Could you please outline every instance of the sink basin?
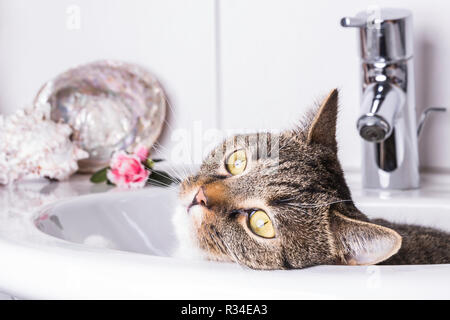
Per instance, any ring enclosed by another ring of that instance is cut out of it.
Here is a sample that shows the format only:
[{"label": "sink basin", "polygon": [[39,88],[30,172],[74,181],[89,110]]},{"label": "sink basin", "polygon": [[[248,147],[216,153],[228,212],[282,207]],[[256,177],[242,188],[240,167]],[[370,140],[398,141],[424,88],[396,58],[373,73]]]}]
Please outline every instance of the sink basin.
[{"label": "sink basin", "polygon": [[171,255],[176,246],[176,238],[174,234],[171,219],[173,207],[176,202],[176,192],[161,189],[149,189],[144,191],[107,194],[99,194],[91,196],[84,196],[52,205],[40,212],[35,222],[38,229],[49,235],[68,241],[80,244],[84,244],[95,247],[104,247],[117,250],[167,257]]},{"label": "sink basin", "polygon": [[[157,189],[149,189],[144,191],[107,194],[80,197],[52,205],[40,211],[35,222],[38,229],[47,234],[63,240],[95,247],[102,247],[129,252],[141,253],[155,256],[170,257],[177,245],[177,240],[175,236],[171,220],[176,204],[176,194],[173,190]],[[356,201],[358,208],[372,218],[383,218],[394,222],[424,225],[450,231],[450,202],[420,199],[410,199],[406,202],[396,199],[381,200],[377,198],[367,198]]]},{"label": "sink basin", "polygon": [[[255,271],[234,264],[175,258],[172,254],[177,245],[171,221],[176,195],[173,189],[148,188],[140,191],[99,193],[72,197],[52,202],[40,208],[27,218],[29,225],[26,232],[0,232],[0,251],[4,257],[0,269],[0,291],[5,291],[23,298],[70,298],[193,299],[305,299],[315,298],[360,299],[450,299],[450,265],[364,266],[319,266],[301,270],[283,271]],[[413,223],[435,227],[450,231],[450,189],[439,188],[433,183],[433,188],[397,193],[384,193],[366,192],[353,186],[353,194],[358,207],[370,217],[384,218],[397,222]]]}]

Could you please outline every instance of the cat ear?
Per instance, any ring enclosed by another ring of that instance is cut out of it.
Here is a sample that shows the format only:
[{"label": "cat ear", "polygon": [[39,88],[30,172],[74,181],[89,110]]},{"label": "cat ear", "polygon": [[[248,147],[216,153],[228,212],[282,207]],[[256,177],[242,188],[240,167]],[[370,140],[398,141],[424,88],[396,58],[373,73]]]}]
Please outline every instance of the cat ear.
[{"label": "cat ear", "polygon": [[310,127],[308,132],[308,136],[307,140],[308,144],[316,143],[324,145],[329,147],[337,153],[336,131],[336,127],[338,104],[338,89],[333,89],[328,95],[322,103],[319,108]]},{"label": "cat ear", "polygon": [[341,257],[344,263],[350,265],[370,265],[378,263],[385,260],[396,253],[397,253],[401,246],[402,238],[398,233],[391,229],[367,222],[355,220],[347,217],[337,212],[333,212],[331,216],[331,229],[337,242],[337,247],[338,253]]}]

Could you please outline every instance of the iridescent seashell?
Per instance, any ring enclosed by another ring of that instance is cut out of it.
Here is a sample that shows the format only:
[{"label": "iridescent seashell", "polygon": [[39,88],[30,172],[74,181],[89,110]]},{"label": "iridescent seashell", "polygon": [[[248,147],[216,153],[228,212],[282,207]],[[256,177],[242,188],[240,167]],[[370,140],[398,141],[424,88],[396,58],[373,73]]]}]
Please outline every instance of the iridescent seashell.
[{"label": "iridescent seashell", "polygon": [[101,61],[87,64],[68,70],[45,84],[41,89],[35,99],[35,105],[50,104],[52,120],[69,124],[73,131],[71,139],[78,146],[89,153],[89,158],[79,162],[80,172],[92,172],[108,164],[113,152],[120,150],[132,151],[137,145],[142,144],[149,148],[154,144],[162,129],[166,113],[167,99],[161,86],[154,76],[139,66],[116,61]]}]

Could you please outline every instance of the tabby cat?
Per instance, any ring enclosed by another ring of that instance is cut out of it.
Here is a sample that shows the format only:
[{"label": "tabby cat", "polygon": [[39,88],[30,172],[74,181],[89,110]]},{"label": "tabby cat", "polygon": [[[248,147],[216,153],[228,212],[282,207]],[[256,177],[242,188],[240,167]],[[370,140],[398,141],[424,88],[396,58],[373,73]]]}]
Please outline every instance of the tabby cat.
[{"label": "tabby cat", "polygon": [[204,161],[197,174],[182,181],[180,192],[180,205],[174,217],[174,221],[181,245],[178,251],[184,254],[198,254],[207,259],[219,261],[231,261],[256,269],[292,269],[327,264],[353,265],[390,264],[427,264],[450,263],[450,234],[431,228],[390,223],[382,219],[370,220],[353,204],[337,155],[336,124],[338,105],[338,92],[334,89],[319,106],[294,130],[288,130],[278,135],[267,133],[234,136],[215,148]]}]

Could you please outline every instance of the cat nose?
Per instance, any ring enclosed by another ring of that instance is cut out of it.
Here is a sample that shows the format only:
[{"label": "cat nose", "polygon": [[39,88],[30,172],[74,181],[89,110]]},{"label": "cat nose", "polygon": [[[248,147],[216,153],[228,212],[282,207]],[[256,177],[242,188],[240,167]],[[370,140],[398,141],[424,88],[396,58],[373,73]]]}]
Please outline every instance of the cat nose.
[{"label": "cat nose", "polygon": [[208,200],[207,198],[203,187],[200,187],[192,202],[192,205],[201,205],[207,207],[208,205]]}]

